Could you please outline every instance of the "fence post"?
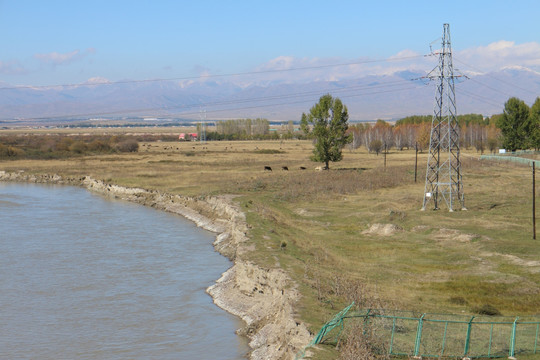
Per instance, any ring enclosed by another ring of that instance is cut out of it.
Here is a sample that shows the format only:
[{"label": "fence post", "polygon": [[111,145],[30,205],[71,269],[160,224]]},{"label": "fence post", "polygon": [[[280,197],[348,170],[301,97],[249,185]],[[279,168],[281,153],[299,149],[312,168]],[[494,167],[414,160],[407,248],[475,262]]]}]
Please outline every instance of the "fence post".
[{"label": "fence post", "polygon": [[422,315],[419,319],[417,330],[416,338],[415,343],[414,356],[417,357],[419,356],[420,347],[422,334],[423,320],[425,314],[422,314]]},{"label": "fence post", "polygon": [[535,339],[534,348],[534,349],[533,353],[536,354],[538,338],[539,331],[540,327],[540,323],[537,324]]},{"label": "fence post", "polygon": [[491,355],[491,350],[493,335],[493,331],[494,325],[492,322],[490,329],[489,345],[488,350],[488,357],[492,356]]},{"label": "fence post", "polygon": [[448,320],[447,322],[446,320],[445,325],[443,337],[441,353],[441,358],[444,355],[446,340],[448,324]]},{"label": "fence post", "polygon": [[389,353],[391,356],[393,349],[393,345],[395,329],[396,321],[396,317],[393,317],[393,321],[391,337],[389,349]]},{"label": "fence post", "polygon": [[363,331],[363,335],[366,335],[367,333],[367,329],[369,325],[369,321],[370,313],[372,309],[368,309],[366,313],[366,315],[364,315],[364,322]]},{"label": "fence post", "polygon": [[474,321],[475,316],[472,316],[468,324],[465,342],[464,353],[464,357],[467,357],[469,351],[470,345],[470,340],[472,325],[473,319]]},{"label": "fence post", "polygon": [[515,319],[512,327],[511,342],[510,346],[509,357],[514,357],[515,351],[516,330],[517,326],[517,322],[519,318],[520,317],[516,317],[516,319]]}]

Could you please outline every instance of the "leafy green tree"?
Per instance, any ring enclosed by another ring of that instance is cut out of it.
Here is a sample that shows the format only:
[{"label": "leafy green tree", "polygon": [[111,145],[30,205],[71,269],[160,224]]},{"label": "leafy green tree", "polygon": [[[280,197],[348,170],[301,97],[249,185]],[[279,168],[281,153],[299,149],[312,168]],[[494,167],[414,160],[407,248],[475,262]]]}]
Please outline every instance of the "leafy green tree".
[{"label": "leafy green tree", "polygon": [[318,103],[311,108],[309,114],[302,113],[301,123],[301,127],[305,134],[313,136],[316,141],[311,160],[317,162],[323,162],[328,170],[330,161],[335,162],[342,160],[342,148],[353,140],[351,135],[347,134],[348,124],[348,112],[347,107],[343,104],[339,98],[334,98],[329,94],[321,96]]},{"label": "leafy green tree", "polygon": [[490,151],[490,152],[494,154],[498,146],[498,142],[497,138],[494,138],[492,137],[487,139],[488,144],[487,144]]},{"label": "leafy green tree", "polygon": [[535,101],[530,110],[531,131],[530,138],[530,146],[536,149],[540,149],[540,97],[537,97]]},{"label": "leafy green tree", "polygon": [[381,140],[375,139],[371,141],[369,145],[369,151],[371,152],[375,152],[377,156],[378,156],[381,151],[383,147],[383,144]]},{"label": "leafy green tree", "polygon": [[502,143],[503,148],[513,151],[520,149],[525,149],[529,147],[528,139],[531,133],[531,123],[529,115],[530,111],[525,102],[515,97],[512,97],[506,102],[503,115],[497,119],[497,125],[501,130],[503,138]]},{"label": "leafy green tree", "polygon": [[413,124],[420,124],[426,122],[427,122],[431,123],[432,119],[432,115],[412,115],[414,116],[410,116],[397,120],[396,122],[396,126],[402,125]]}]

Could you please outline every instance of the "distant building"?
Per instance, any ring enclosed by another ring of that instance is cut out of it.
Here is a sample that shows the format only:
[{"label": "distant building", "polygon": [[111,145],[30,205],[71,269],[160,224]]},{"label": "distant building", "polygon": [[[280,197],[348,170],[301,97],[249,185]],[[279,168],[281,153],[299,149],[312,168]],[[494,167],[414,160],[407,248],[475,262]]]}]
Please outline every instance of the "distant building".
[{"label": "distant building", "polygon": [[198,134],[196,133],[180,133],[179,138],[180,141],[196,141],[198,138]]}]

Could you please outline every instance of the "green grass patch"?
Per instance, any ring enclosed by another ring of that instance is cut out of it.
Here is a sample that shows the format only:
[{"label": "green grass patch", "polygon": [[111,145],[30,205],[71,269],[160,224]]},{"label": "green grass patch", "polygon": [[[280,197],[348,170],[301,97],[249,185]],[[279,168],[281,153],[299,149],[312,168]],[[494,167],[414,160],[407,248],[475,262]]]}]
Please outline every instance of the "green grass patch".
[{"label": "green grass patch", "polygon": [[286,152],[282,150],[272,149],[258,149],[251,152],[258,154],[285,154]]}]

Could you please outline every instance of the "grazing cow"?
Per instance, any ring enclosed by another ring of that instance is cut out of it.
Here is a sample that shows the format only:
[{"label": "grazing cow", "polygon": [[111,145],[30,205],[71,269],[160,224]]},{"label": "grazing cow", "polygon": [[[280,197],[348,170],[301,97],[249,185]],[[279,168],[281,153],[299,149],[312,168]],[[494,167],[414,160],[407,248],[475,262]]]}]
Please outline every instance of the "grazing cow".
[{"label": "grazing cow", "polygon": [[306,167],[302,166],[300,166],[300,170],[306,170]]},{"label": "grazing cow", "polygon": [[269,166],[264,166],[264,170],[267,171],[272,171],[272,168]]},{"label": "grazing cow", "polygon": [[287,171],[289,170],[287,166],[282,166],[282,170]]}]

